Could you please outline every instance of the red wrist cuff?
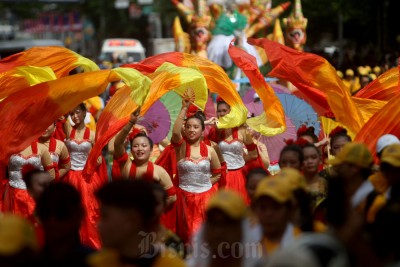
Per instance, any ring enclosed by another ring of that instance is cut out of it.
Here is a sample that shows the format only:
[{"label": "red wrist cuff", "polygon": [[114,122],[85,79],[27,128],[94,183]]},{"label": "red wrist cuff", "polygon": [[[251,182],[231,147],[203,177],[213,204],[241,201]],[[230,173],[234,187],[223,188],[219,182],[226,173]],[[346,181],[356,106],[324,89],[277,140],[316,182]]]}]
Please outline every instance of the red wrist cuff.
[{"label": "red wrist cuff", "polygon": [[124,163],[128,160],[129,156],[128,158],[128,153],[125,152],[122,156],[118,158],[114,158],[114,162],[115,161],[119,164]]},{"label": "red wrist cuff", "polygon": [[254,143],[249,144],[245,145],[248,151],[251,151],[257,149],[257,145]]},{"label": "red wrist cuff", "polygon": [[168,197],[176,195],[176,190],[174,186],[172,186],[172,187],[166,190],[167,195]]}]

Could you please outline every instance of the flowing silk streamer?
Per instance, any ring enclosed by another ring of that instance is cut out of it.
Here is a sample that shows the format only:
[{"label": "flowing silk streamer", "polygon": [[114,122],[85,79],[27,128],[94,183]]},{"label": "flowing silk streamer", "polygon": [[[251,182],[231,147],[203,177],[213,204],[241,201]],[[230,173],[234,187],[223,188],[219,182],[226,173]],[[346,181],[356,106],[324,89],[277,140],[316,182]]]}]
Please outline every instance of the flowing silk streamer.
[{"label": "flowing silk streamer", "polygon": [[400,94],[397,94],[378,112],[374,114],[371,118],[358,133],[356,136],[355,141],[365,143],[369,147],[370,151],[375,151],[377,141],[382,135],[387,134],[392,134],[400,137],[400,125],[398,122],[400,115],[400,111],[399,107],[400,103]]},{"label": "flowing silk streamer", "polygon": [[147,75],[152,73],[165,62],[169,62],[177,66],[188,67],[197,67],[205,78],[208,89],[212,92],[217,94],[222,98],[230,105],[231,109],[230,113],[220,118],[217,125],[220,128],[231,128],[239,126],[246,122],[247,116],[247,109],[243,103],[240,96],[236,90],[235,86],[221,67],[214,63],[208,60],[195,55],[177,52],[169,52],[150,57],[136,64],[126,64],[121,67],[127,67],[134,68]]},{"label": "flowing silk streamer", "polygon": [[17,67],[22,66],[50,67],[54,72],[57,78],[69,75],[70,71],[78,67],[82,68],[84,72],[99,70],[99,67],[92,61],[66,48],[60,47],[51,47],[34,47],[22,52],[10,56],[0,60],[0,73],[5,72]]},{"label": "flowing silk streamer", "polygon": [[148,94],[150,88],[151,80],[137,70],[125,68],[119,68],[115,70],[124,81],[126,85],[119,89],[117,91],[107,104],[100,116],[96,126],[96,134],[95,143],[88,157],[88,159],[83,172],[85,176],[90,176],[96,171],[97,159],[101,154],[103,148],[127,123],[130,117],[130,114],[139,106],[143,105],[144,100]]},{"label": "flowing silk streamer", "polygon": [[40,83],[57,79],[53,71],[50,67],[41,67],[25,66],[21,66],[12,69],[6,72],[0,73],[0,99],[4,99],[8,96],[26,88]]},{"label": "flowing silk streamer", "polygon": [[345,86],[336,73],[335,69],[323,58],[313,54],[298,51],[266,39],[249,39],[248,43],[259,46],[264,48],[273,68],[269,75],[287,80],[294,84],[301,92],[314,92],[317,90],[326,94],[329,106],[336,118],[336,120],[340,122],[353,132],[358,132],[362,127],[365,122],[362,113],[357,107]]},{"label": "flowing silk streamer", "polygon": [[399,81],[399,70],[400,66],[389,70],[382,74],[376,79],[355,94],[355,97],[362,98],[381,100],[388,101],[398,94],[400,90],[398,85]]},{"label": "flowing silk streamer", "polygon": [[[321,117],[319,118],[324,132],[325,132],[326,135],[330,135],[328,134],[334,129],[339,126],[345,128],[344,125],[329,118],[323,117]],[[356,134],[351,131],[348,130],[348,134],[354,141]]]},{"label": "flowing silk streamer", "polygon": [[[90,175],[95,171],[97,159],[101,154],[102,149],[127,123],[132,112],[140,105],[142,117],[156,101],[165,94],[170,91],[174,91],[183,97],[189,97],[192,102],[203,110],[207,100],[207,88],[205,80],[203,76],[198,70],[190,68],[178,67],[170,63],[164,63],[153,73],[147,77],[135,69],[125,68],[120,68],[120,71],[135,71],[137,78],[129,80],[131,90],[125,87],[121,88],[117,92],[111,99],[102,113],[97,124],[96,137],[96,142],[90,153],[84,172],[85,175]],[[121,77],[125,77],[123,74],[119,73]]]},{"label": "flowing silk streamer", "polygon": [[263,103],[264,111],[261,115],[248,119],[247,124],[256,131],[266,136],[273,136],[282,133],[286,130],[286,125],[283,107],[279,99],[275,94],[273,89],[269,86],[260,72],[255,57],[243,50],[234,46],[232,41],[229,47],[228,52],[233,61],[245,74],[249,79],[250,83],[260,98]]},{"label": "flowing silk streamer", "polygon": [[[46,130],[48,126],[61,116],[68,112],[85,100],[102,93],[110,82],[117,81],[122,79],[117,70],[105,70],[85,73],[64,77],[56,80],[45,82],[29,87],[29,90],[22,90],[7,97],[4,101],[0,102],[0,118],[2,122],[0,126],[0,139],[0,161],[7,162],[9,157],[14,153],[21,151],[28,146]],[[129,72],[136,73],[134,70],[122,70],[125,74]]]},{"label": "flowing silk streamer", "polygon": [[179,67],[171,63],[166,62],[159,67],[155,72],[149,75],[152,81],[149,94],[142,108],[142,114],[146,113],[151,106],[165,94],[172,90],[183,98],[186,98],[203,111],[207,101],[208,94],[206,81],[202,73],[197,68]]}]

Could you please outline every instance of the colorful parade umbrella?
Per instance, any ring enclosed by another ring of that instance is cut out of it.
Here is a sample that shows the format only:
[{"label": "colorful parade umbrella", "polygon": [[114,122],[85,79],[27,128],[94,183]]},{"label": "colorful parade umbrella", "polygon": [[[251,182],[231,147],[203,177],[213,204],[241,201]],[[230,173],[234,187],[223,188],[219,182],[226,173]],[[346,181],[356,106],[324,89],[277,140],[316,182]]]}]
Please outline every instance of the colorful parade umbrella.
[{"label": "colorful parade umbrella", "polygon": [[[273,83],[268,84],[273,88],[276,94],[291,94],[290,90],[286,87],[279,84]],[[249,103],[254,101],[255,90],[251,88],[245,94],[242,99],[243,99],[244,104]]]},{"label": "colorful parade umbrella", "polygon": [[216,117],[216,110],[215,105],[211,97],[212,96],[209,96],[206,104],[204,112],[206,116],[207,119],[214,117]]},{"label": "colorful parade umbrella", "polygon": [[[231,81],[234,83],[250,83],[249,78],[247,77],[243,77],[245,78],[235,79]],[[267,82],[276,81],[279,79],[275,78],[265,78],[266,83]]]},{"label": "colorful parade umbrella", "polygon": [[302,125],[311,126],[315,128],[315,133],[318,137],[320,130],[320,123],[318,119],[318,116],[316,112],[308,103],[294,95],[286,94],[277,94],[277,95],[281,102],[285,112],[285,115],[290,118],[293,123],[298,130]]},{"label": "colorful parade umbrella", "polygon": [[247,107],[248,111],[249,112],[248,117],[254,117],[259,115],[263,113],[261,112],[264,112],[264,108],[262,103],[260,101],[258,102],[253,102],[245,103],[246,107]]},{"label": "colorful parade umbrella", "polygon": [[283,133],[272,137],[268,137],[261,135],[260,136],[258,140],[258,141],[263,143],[266,145],[270,159],[270,163],[279,161],[280,152],[284,147],[286,145],[285,141],[291,139],[295,139],[297,138],[296,133],[297,132],[296,127],[291,119],[287,116],[285,116],[286,126],[286,131]]},{"label": "colorful parade umbrella", "polygon": [[162,141],[168,134],[170,130],[171,123],[171,119],[168,111],[164,104],[160,101],[156,101],[143,116],[138,120],[138,124],[143,126],[146,128],[148,135],[154,143],[158,143]]},{"label": "colorful parade umbrella", "polygon": [[163,103],[169,114],[170,120],[169,131],[167,135],[168,139],[170,139],[172,135],[173,124],[176,120],[181,110],[182,104],[182,98],[176,93],[172,91],[161,97],[160,101]]}]

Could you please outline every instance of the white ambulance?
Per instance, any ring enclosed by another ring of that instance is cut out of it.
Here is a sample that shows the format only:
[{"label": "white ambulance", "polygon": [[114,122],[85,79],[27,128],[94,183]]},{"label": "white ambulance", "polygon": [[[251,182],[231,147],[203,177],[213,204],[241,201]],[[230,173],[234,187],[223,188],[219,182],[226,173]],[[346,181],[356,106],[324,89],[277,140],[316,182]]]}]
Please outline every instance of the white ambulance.
[{"label": "white ambulance", "polygon": [[123,39],[120,38],[116,39],[104,39],[103,43],[100,56],[100,60],[105,61],[123,63],[129,63],[138,62],[142,60],[146,57],[145,54],[145,49],[139,40],[135,39]]}]

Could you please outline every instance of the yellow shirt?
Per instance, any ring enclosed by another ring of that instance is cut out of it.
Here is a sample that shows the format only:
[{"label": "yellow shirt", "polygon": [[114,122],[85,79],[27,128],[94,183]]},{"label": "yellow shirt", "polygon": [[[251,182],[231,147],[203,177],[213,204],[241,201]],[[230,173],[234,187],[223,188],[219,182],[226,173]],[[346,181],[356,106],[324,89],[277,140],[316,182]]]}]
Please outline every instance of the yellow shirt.
[{"label": "yellow shirt", "polygon": [[[88,261],[88,265],[92,267],[122,267],[129,266],[129,264],[120,263],[120,259],[118,253],[114,251],[106,249],[100,251],[89,256]],[[186,265],[182,259],[177,255],[168,249],[162,249],[160,253],[157,257],[151,267],[168,267],[172,266],[177,267],[185,267]]]},{"label": "yellow shirt", "polygon": [[383,193],[387,191],[389,186],[386,179],[381,172],[376,172],[378,173],[375,173],[368,178],[374,187],[375,190],[379,193]]},{"label": "yellow shirt", "polygon": [[[268,239],[268,238],[264,236],[261,242],[264,251],[265,251],[267,255],[270,255],[280,248],[281,242],[283,240],[277,241],[272,241]],[[302,233],[300,228],[296,227],[293,227],[293,232],[292,232],[294,237],[298,237]]]}]

